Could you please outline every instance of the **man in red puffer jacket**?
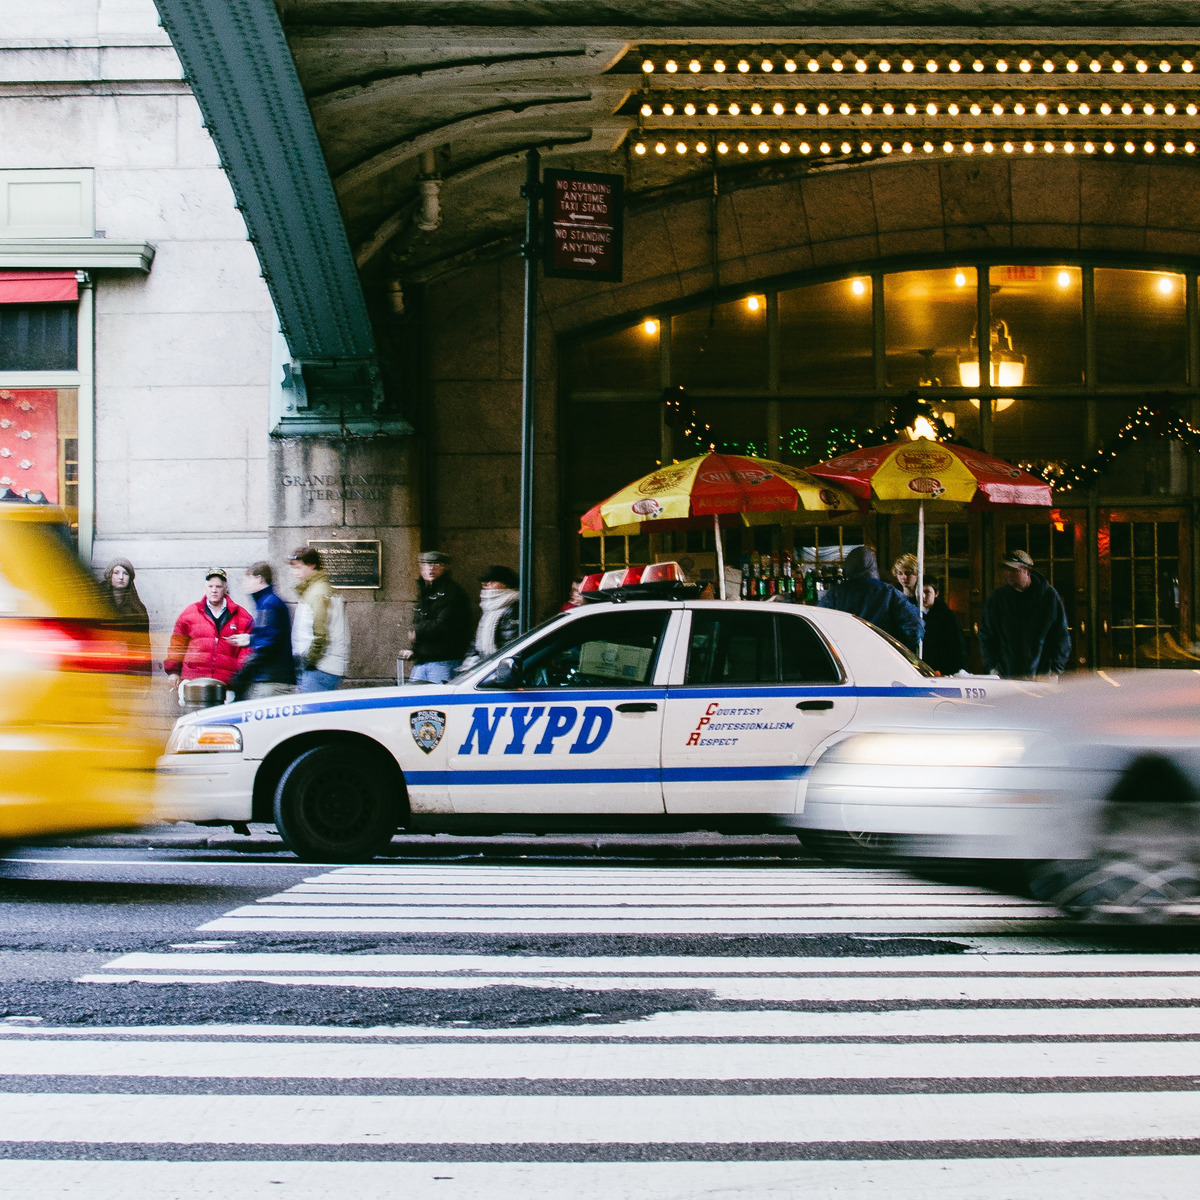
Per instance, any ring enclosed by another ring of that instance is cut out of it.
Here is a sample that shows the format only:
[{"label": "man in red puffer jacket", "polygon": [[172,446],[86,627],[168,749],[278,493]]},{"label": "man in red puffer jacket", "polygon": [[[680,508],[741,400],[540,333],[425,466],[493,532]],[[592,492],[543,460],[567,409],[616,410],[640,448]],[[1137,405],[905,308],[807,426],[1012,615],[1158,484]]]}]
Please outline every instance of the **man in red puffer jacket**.
[{"label": "man in red puffer jacket", "polygon": [[210,568],[206,576],[206,597],[187,607],[176,620],[164,665],[170,686],[177,691],[181,679],[213,678],[226,685],[251,653],[248,646],[239,646],[233,639],[234,635],[247,634],[252,630],[254,622],[250,613],[228,598],[227,574],[222,568]]}]

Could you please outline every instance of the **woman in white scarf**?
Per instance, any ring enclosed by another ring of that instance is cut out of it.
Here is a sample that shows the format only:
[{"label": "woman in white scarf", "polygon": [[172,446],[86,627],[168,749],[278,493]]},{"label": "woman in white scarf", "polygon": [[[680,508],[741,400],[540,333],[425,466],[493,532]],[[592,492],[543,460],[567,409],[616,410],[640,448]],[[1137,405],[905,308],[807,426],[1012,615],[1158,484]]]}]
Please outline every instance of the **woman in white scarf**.
[{"label": "woman in white scarf", "polygon": [[519,581],[515,572],[505,566],[493,565],[481,576],[480,606],[481,614],[470,659],[477,661],[489,656],[516,638],[519,632]]}]

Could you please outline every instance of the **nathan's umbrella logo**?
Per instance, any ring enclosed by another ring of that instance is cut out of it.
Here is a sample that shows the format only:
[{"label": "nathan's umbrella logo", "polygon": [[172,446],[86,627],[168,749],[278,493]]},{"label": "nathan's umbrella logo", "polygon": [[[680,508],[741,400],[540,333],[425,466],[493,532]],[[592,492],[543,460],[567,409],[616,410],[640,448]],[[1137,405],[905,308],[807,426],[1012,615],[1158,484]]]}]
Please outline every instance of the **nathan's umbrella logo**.
[{"label": "nathan's umbrella logo", "polygon": [[444,713],[436,710],[420,710],[410,714],[410,727],[415,743],[424,753],[429,754],[440,742],[444,734],[446,717]]},{"label": "nathan's umbrella logo", "polygon": [[938,498],[945,492],[945,487],[940,480],[931,477],[921,476],[910,479],[907,486],[913,492],[923,498]]},{"label": "nathan's umbrella logo", "polygon": [[638,515],[652,518],[661,515],[664,510],[660,502],[652,498],[644,498],[633,502],[630,507],[632,512]]}]

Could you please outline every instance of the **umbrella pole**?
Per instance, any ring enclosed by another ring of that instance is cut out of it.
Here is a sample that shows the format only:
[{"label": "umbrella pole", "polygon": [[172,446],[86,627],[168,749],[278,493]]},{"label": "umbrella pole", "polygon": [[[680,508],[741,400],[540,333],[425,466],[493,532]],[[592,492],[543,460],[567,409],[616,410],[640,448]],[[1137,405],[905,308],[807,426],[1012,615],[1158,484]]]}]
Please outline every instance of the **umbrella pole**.
[{"label": "umbrella pole", "polygon": [[723,549],[719,519],[719,514],[713,514],[716,550],[718,582],[719,584],[719,596],[721,600],[726,600],[725,567]]},{"label": "umbrella pole", "polygon": [[[918,519],[917,585],[916,592],[916,601],[919,615],[922,614],[924,573],[925,526],[924,513],[924,504],[923,499],[919,502]],[[923,633],[918,642],[918,657],[923,656]]]}]

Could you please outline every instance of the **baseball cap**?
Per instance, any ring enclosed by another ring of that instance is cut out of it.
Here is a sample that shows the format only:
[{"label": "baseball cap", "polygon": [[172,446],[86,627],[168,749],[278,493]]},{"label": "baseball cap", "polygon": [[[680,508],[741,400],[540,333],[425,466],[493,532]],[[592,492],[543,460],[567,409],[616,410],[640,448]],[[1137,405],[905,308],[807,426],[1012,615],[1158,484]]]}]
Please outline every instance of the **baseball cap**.
[{"label": "baseball cap", "polygon": [[1001,565],[1012,568],[1022,568],[1028,570],[1034,569],[1034,563],[1031,557],[1026,551],[1018,549],[1007,554],[1001,560]]},{"label": "baseball cap", "polygon": [[206,581],[214,577],[220,578],[223,581],[227,581],[227,573],[223,568],[217,567],[210,567],[207,571],[205,577]]},{"label": "baseball cap", "polygon": [[447,564],[451,561],[449,555],[439,551],[426,551],[419,554],[419,562],[427,564]]}]

